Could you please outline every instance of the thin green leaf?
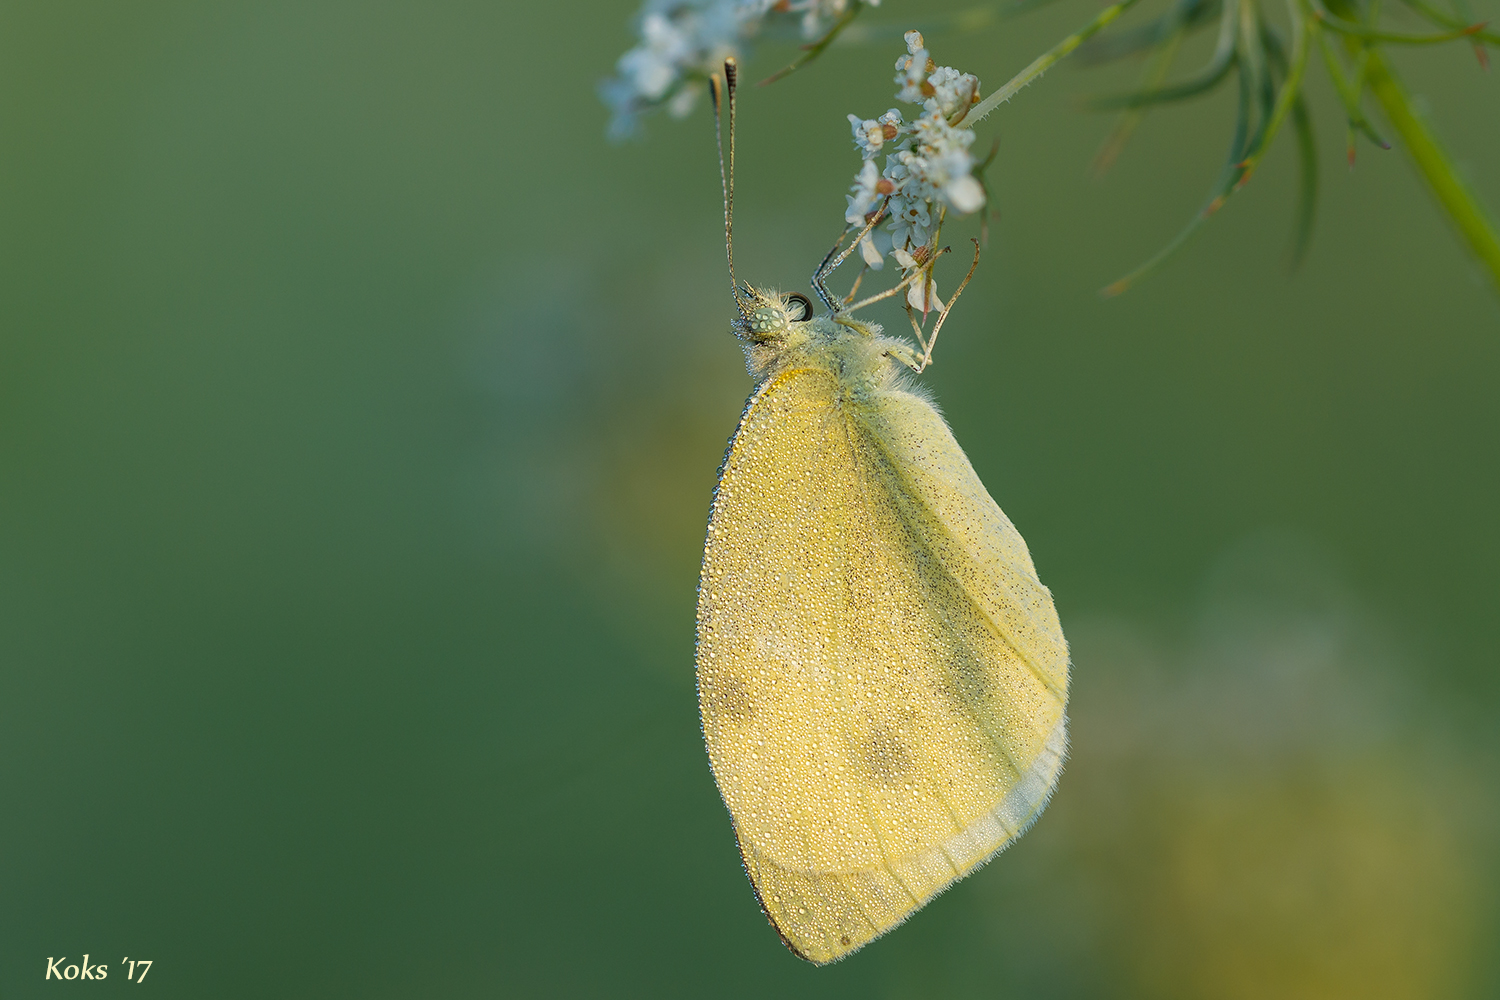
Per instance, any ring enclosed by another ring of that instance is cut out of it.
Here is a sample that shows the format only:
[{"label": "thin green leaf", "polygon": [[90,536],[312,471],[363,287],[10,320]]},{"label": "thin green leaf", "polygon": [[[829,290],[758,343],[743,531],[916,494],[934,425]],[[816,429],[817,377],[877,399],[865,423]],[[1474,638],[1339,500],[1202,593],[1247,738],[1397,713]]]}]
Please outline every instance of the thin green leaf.
[{"label": "thin green leaf", "polygon": [[1155,255],[1133,271],[1102,289],[1100,294],[1106,297],[1117,296],[1151,273],[1183,246],[1200,230],[1204,222],[1222,206],[1239,174],[1249,130],[1251,96],[1248,77],[1242,72],[1237,74],[1239,82],[1239,97],[1237,118],[1227,160],[1212,190],[1209,200],[1182,231]]},{"label": "thin green leaf", "polygon": [[[1343,104],[1351,130],[1357,130],[1382,149],[1391,149],[1390,143],[1374,129],[1362,112],[1359,94],[1355,84],[1346,79],[1338,63],[1338,58],[1327,35],[1322,32],[1317,21],[1313,20],[1307,22],[1310,29],[1318,39],[1329,75]],[[1353,151],[1351,144],[1350,157],[1352,165]]]},{"label": "thin green leaf", "polygon": [[[1453,7],[1462,23],[1473,23],[1474,17],[1467,0],[1452,0]],[[1471,45],[1482,70],[1487,70],[1489,64],[1487,52],[1481,41],[1476,40]],[[1495,36],[1491,33],[1485,32],[1480,35],[1488,44],[1495,44],[1500,43],[1500,36]]]},{"label": "thin green leaf", "polygon": [[1096,109],[1138,108],[1148,105],[1185,99],[1208,91],[1223,80],[1234,60],[1236,47],[1239,0],[1225,0],[1221,14],[1219,35],[1214,53],[1206,66],[1190,79],[1165,87],[1118,96],[1091,99],[1087,104]]},{"label": "thin green leaf", "polygon": [[[1459,18],[1445,14],[1421,0],[1403,0],[1403,3],[1415,12],[1441,27],[1459,30],[1471,30],[1475,23],[1467,5],[1463,0],[1453,0],[1460,13]],[[1470,34],[1476,49],[1483,53],[1482,44],[1500,45],[1500,36],[1493,32],[1481,30]]]},{"label": "thin green leaf", "polygon": [[1293,125],[1299,148],[1299,193],[1291,260],[1292,269],[1297,269],[1305,258],[1313,230],[1319,185],[1317,149],[1310,115],[1305,101],[1299,93],[1292,107]]},{"label": "thin green leaf", "polygon": [[[1294,271],[1303,260],[1312,235],[1318,190],[1318,160],[1311,118],[1305,99],[1299,88],[1294,95],[1291,107],[1294,129],[1299,148],[1299,190],[1290,263]],[[1266,30],[1264,34],[1268,56],[1274,67],[1290,79],[1299,57],[1294,50],[1290,64],[1282,44],[1274,32]],[[1306,33],[1300,58],[1304,66],[1313,35],[1318,34],[1317,22],[1293,12],[1292,23],[1301,27]],[[1288,0],[1289,5],[1299,0]],[[1240,185],[1248,178],[1241,178]]]},{"label": "thin green leaf", "polygon": [[1098,66],[1157,47],[1175,37],[1185,29],[1189,31],[1213,23],[1221,8],[1220,0],[1179,0],[1169,11],[1145,25],[1131,29],[1099,35],[1078,48],[1077,59],[1088,66]]},{"label": "thin green leaf", "polygon": [[1470,38],[1483,33],[1484,24],[1477,24],[1442,33],[1429,35],[1416,35],[1380,31],[1347,21],[1331,13],[1317,0],[1309,0],[1315,16],[1325,26],[1341,34],[1369,42],[1382,42],[1392,44],[1417,45],[1439,44],[1463,38]]},{"label": "thin green leaf", "polygon": [[1239,72],[1246,77],[1249,89],[1257,110],[1256,125],[1244,148],[1248,151],[1256,147],[1265,132],[1275,100],[1275,89],[1267,63],[1266,40],[1263,36],[1257,2],[1245,2],[1240,5],[1239,58]]},{"label": "thin green leaf", "polygon": [[[1113,129],[1095,157],[1093,164],[1093,174],[1098,177],[1106,173],[1118,157],[1131,136],[1148,112],[1144,107],[1129,108],[1120,114]],[[1186,33],[1185,28],[1180,26],[1155,53],[1142,78],[1144,89],[1149,90],[1158,87],[1169,71]]]},{"label": "thin green leaf", "polygon": [[1288,0],[1288,8],[1293,38],[1293,50],[1288,68],[1268,120],[1242,164],[1242,173],[1236,185],[1236,190],[1246,184],[1265,155],[1294,102],[1301,99],[1301,86],[1308,55],[1310,29],[1304,23],[1298,0]]}]

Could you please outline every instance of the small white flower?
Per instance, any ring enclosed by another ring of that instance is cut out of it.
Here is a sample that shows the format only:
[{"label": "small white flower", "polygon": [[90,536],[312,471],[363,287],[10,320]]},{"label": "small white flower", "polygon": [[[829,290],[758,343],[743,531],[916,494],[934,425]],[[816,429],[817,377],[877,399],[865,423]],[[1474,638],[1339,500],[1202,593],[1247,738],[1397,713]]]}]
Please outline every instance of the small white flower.
[{"label": "small white flower", "polygon": [[896,95],[898,99],[908,103],[922,103],[930,93],[930,85],[926,85],[928,74],[932,65],[930,55],[924,45],[922,35],[916,31],[907,31],[904,36],[908,49],[908,54],[897,59],[895,66],[897,72],[893,81],[901,88]]},{"label": "small white flower", "polygon": [[885,258],[876,244],[873,233],[867,233],[860,242],[860,250],[862,258],[867,266],[875,270],[882,270]]},{"label": "small white flower", "polygon": [[922,104],[927,112],[938,112],[946,118],[952,118],[958,111],[966,109],[979,100],[979,79],[972,74],[961,73],[952,67],[943,66],[936,69],[927,78],[927,82],[933,89],[933,94]]},{"label": "small white flower", "polygon": [[874,160],[866,159],[851,189],[852,194],[846,196],[848,203],[845,219],[852,225],[863,224],[866,216],[883,196],[878,189],[881,178]]},{"label": "small white flower", "polygon": [[985,193],[980,182],[969,173],[953,179],[944,190],[944,196],[959,212],[967,214],[979,210],[985,203]]},{"label": "small white flower", "polygon": [[859,119],[855,114],[849,114],[847,119],[850,123],[855,144],[866,161],[878,154],[884,142],[883,129],[878,121],[873,119]]},{"label": "small white flower", "polygon": [[903,162],[902,157],[904,150],[897,150],[887,157],[886,164],[881,176],[887,183],[889,187],[889,193],[895,196],[905,195],[907,186],[910,180],[910,173]]},{"label": "small white flower", "polygon": [[925,277],[920,277],[908,286],[907,301],[914,309],[922,311],[924,314],[943,309],[943,303],[938,294],[935,280],[929,272]]},{"label": "small white flower", "polygon": [[975,137],[972,130],[952,127],[940,112],[932,111],[918,119],[913,125],[913,150],[902,158],[911,175],[926,185],[926,193],[937,196],[962,212],[974,211],[984,203],[983,190],[972,176],[974,160],[968,149]]},{"label": "small white flower", "polygon": [[848,115],[855,143],[867,161],[877,155],[886,142],[894,140],[902,134],[903,128],[900,112],[896,109],[891,109],[877,119],[859,119],[855,114]]},{"label": "small white flower", "polygon": [[905,249],[924,246],[930,241],[931,219],[929,199],[907,193],[892,195],[889,207],[892,216],[891,229],[893,247]]},{"label": "small white flower", "polygon": [[928,156],[943,157],[955,151],[966,151],[976,137],[971,129],[951,126],[940,112],[933,111],[919,117],[912,125],[914,146]]},{"label": "small white flower", "polygon": [[[935,281],[929,268],[924,273],[913,281],[908,287],[906,298],[911,307],[926,313],[944,308],[938,295]],[[903,270],[903,280],[912,276],[913,272],[923,271],[923,265],[913,254],[896,247],[892,252],[892,256]]]}]

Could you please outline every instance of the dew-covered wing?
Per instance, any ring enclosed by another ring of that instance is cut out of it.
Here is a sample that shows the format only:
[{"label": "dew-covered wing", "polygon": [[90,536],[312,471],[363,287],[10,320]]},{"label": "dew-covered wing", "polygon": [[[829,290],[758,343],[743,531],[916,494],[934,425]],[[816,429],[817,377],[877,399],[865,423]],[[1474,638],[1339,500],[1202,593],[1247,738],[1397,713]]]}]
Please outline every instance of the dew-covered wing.
[{"label": "dew-covered wing", "polygon": [[1065,748],[1066,649],[1048,593],[1037,580],[1023,541],[985,491],[940,417],[917,396],[890,392],[860,406],[842,400],[832,373],[807,369],[781,375],[753,398],[727,456],[713,510],[700,585],[698,675],[705,737],[717,782],[731,813],[748,871],[769,917],[796,952],[819,963],[834,960],[887,930],[1018,835],[1040,810],[1057,778]]}]

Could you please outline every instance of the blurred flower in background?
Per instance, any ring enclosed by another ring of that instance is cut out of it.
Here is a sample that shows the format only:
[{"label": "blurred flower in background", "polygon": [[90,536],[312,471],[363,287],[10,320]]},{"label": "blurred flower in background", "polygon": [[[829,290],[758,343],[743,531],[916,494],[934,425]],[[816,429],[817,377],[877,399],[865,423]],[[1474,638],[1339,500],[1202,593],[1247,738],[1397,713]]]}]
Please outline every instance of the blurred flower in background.
[{"label": "blurred flower in background", "polygon": [[664,105],[674,117],[683,117],[693,109],[706,89],[707,76],[719,68],[727,57],[742,55],[749,42],[760,33],[766,20],[795,29],[805,39],[815,38],[829,22],[842,17],[860,2],[876,7],[879,0],[649,0],[638,15],[639,43],[618,60],[615,75],[600,84],[600,95],[613,114],[608,133],[617,140],[636,133],[641,113]]}]

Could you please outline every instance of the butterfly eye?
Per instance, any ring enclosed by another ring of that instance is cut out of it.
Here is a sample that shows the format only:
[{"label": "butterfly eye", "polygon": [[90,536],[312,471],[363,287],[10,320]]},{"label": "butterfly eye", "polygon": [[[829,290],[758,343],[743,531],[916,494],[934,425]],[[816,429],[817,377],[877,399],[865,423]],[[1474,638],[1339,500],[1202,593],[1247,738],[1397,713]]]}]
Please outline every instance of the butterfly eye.
[{"label": "butterfly eye", "polygon": [[810,319],[813,313],[813,307],[809,299],[800,293],[792,293],[786,297],[791,305],[800,304],[801,308],[801,315],[794,315],[789,310],[788,319],[794,322],[801,322]]}]

